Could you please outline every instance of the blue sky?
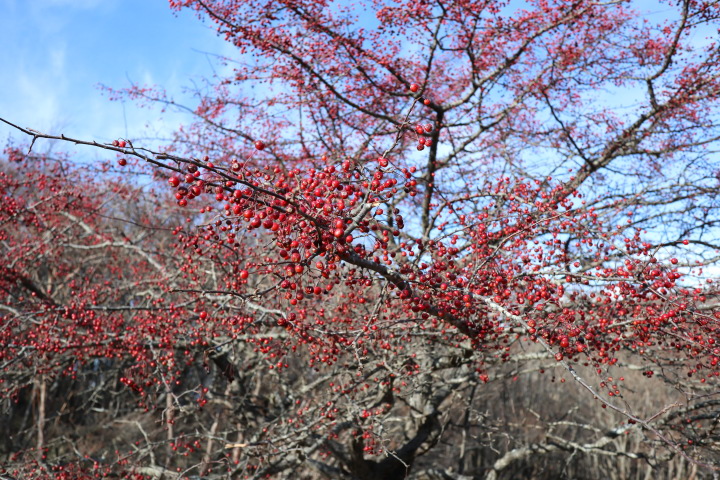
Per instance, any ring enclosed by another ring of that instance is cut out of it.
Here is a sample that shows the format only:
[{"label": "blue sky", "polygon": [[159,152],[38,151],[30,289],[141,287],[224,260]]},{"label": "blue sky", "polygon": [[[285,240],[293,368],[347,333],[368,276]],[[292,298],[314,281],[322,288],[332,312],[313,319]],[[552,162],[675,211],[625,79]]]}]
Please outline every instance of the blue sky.
[{"label": "blue sky", "polygon": [[[0,0],[0,116],[20,125],[44,131],[103,141],[121,137],[136,139],[147,136],[165,136],[188,117],[170,111],[164,114],[157,109],[140,109],[131,101],[111,101],[98,87],[99,83],[116,88],[128,87],[131,83],[162,86],[177,99],[183,99],[183,88],[223,67],[211,55],[232,55],[232,47],[217,37],[212,27],[188,12],[177,14],[170,10],[166,0]],[[0,123],[0,139],[4,145],[9,136],[25,140],[20,133]]]},{"label": "blue sky", "polygon": [[[98,87],[99,83],[116,88],[128,87],[131,83],[163,86],[173,98],[192,104],[192,100],[183,94],[183,88],[212,74],[214,69],[226,71],[212,55],[235,55],[233,47],[217,37],[213,28],[186,10],[178,14],[171,11],[166,0],[0,0],[0,116],[21,125],[44,131],[106,142],[119,137],[134,139],[166,136],[187,119],[182,113],[137,108],[133,101],[113,102]],[[0,123],[0,143],[4,144],[10,135],[17,139],[25,137],[18,132]],[[663,10],[653,0],[642,6],[662,15]]]}]

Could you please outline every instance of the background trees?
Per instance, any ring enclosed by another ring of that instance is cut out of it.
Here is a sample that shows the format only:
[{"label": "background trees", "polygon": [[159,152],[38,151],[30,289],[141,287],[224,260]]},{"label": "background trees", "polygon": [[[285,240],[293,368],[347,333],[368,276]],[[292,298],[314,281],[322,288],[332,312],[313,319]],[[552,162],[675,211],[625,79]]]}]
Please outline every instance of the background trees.
[{"label": "background trees", "polygon": [[[221,478],[592,478],[611,470],[617,477],[711,475],[717,459],[717,395],[716,234],[718,52],[705,36],[718,30],[718,5],[691,1],[657,4],[660,14],[648,15],[630,2],[441,2],[383,3],[171,1],[172,8],[193,8],[239,49],[233,77],[212,79],[191,109],[195,117],[163,151],[152,151],[125,139],[97,147],[116,152],[123,161],[90,178],[69,164],[10,149],[3,179],[5,245],[3,333],[7,423],[14,434],[5,452],[36,449],[7,458],[11,469],[23,475],[89,475]],[[186,109],[160,89],[133,85],[123,95]],[[157,194],[143,183],[149,174],[165,183]],[[35,140],[61,137],[23,129]]]}]

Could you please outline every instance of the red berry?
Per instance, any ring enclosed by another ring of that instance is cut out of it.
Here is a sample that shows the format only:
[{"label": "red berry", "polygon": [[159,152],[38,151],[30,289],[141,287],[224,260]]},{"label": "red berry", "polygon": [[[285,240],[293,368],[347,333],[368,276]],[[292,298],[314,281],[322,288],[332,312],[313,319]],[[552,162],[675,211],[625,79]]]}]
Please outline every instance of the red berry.
[{"label": "red berry", "polygon": [[123,140],[119,140],[121,141],[118,141],[118,146],[121,148],[125,148],[126,144],[127,143]]},{"label": "red berry", "polygon": [[175,187],[179,186],[181,182],[179,178],[175,176],[171,176],[168,181],[171,186],[174,187]]},{"label": "red berry", "polygon": [[265,147],[265,143],[259,140],[257,141],[256,141],[254,145],[257,150],[263,150]]},{"label": "red berry", "polygon": [[345,233],[343,229],[341,228],[335,228],[333,232],[334,237],[339,238],[343,236],[344,236]]},{"label": "red berry", "polygon": [[429,106],[430,104],[431,103],[429,99],[424,99],[423,102],[424,105]]},{"label": "red berry", "polygon": [[118,160],[118,164],[121,166],[123,166],[127,165],[127,160],[124,158],[122,158]]},{"label": "red berry", "polygon": [[239,273],[240,278],[243,279],[243,280],[248,278],[249,276],[249,272],[246,270],[241,270]]},{"label": "red berry", "polygon": [[676,264],[678,263],[678,259],[676,258],[671,258],[671,260],[670,260],[672,264]]},{"label": "red berry", "polygon": [[414,83],[410,85],[410,91],[414,93],[418,92],[419,90],[419,85]]}]

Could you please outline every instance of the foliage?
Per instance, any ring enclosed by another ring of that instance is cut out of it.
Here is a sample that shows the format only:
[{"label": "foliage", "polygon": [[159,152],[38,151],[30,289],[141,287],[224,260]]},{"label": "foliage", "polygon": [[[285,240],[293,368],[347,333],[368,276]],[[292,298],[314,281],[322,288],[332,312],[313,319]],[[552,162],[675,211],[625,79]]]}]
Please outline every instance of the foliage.
[{"label": "foliage", "polygon": [[0,178],[0,236],[7,260],[0,268],[2,350],[0,355],[7,430],[13,433],[4,448],[9,470],[24,478],[113,475],[125,478],[595,478],[598,470],[629,476],[711,475],[718,461],[718,383],[717,234],[719,50],[698,36],[718,29],[719,5],[702,1],[658,2],[664,17],[642,13],[632,2],[559,1],[343,2],[170,1],[171,7],[193,9],[239,50],[230,77],[211,79],[194,107],[179,106],[162,89],[135,86],[115,94],[191,111],[195,118],[163,149],[144,148],[128,139],[102,144],[18,128],[36,140],[56,139],[116,152],[118,161],[87,174],[88,167],[11,147]]}]

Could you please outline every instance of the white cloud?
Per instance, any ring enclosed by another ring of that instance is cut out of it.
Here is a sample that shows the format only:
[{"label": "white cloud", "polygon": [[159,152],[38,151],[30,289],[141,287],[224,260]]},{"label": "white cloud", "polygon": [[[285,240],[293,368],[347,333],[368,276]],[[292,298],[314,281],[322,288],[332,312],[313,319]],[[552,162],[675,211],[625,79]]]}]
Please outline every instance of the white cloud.
[{"label": "white cloud", "polygon": [[[212,76],[212,69],[202,52],[232,56],[236,53],[235,48],[216,37],[211,27],[202,25],[190,14],[173,16],[166,5],[143,0],[0,0],[0,29],[3,33],[3,47],[0,51],[0,84],[3,88],[0,98],[0,116],[19,125],[51,133],[61,133],[78,138],[106,141],[121,137],[168,137],[180,125],[188,122],[188,116],[170,109],[163,114],[156,108],[139,108],[133,100],[111,102],[106,94],[96,87],[99,83],[118,89],[129,87],[129,79],[140,85],[165,87],[169,95],[192,106],[195,100],[182,93],[182,87],[189,86],[200,76]],[[10,136],[18,140],[27,140],[23,135],[0,123],[0,144]],[[138,32],[153,30],[157,34],[149,37],[129,33],[118,27],[132,21]],[[229,74],[233,65],[222,67],[215,58],[210,58],[216,71]]]},{"label": "white cloud", "polygon": [[64,44],[60,44],[55,46],[51,48],[48,55],[49,59],[49,63],[51,67],[53,75],[63,75],[64,73],[66,62],[66,48]]},{"label": "white cloud", "polygon": [[48,129],[58,122],[62,116],[60,108],[60,96],[62,92],[58,90],[59,82],[54,82],[51,76],[41,70],[35,69],[27,69],[20,71],[16,71],[11,82],[6,84],[8,89],[14,94],[7,97],[0,105],[10,120],[18,123],[22,126],[31,126],[38,129]]}]

